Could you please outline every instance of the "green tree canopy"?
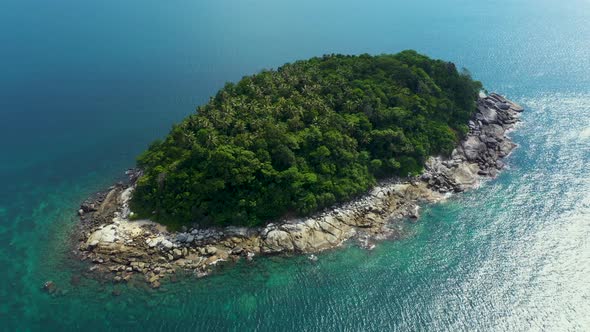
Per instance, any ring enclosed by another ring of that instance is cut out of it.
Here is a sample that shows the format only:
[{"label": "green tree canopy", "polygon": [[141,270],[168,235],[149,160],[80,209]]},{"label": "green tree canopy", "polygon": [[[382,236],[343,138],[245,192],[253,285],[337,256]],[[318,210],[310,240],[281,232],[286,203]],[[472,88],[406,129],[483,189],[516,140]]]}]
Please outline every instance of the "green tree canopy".
[{"label": "green tree canopy", "polygon": [[245,77],[236,84],[228,83],[209,102],[172,129],[164,140],[155,142],[138,159],[138,166],[144,170],[132,200],[132,207],[138,214],[166,223],[199,223],[203,225],[258,225],[285,215],[305,215],[366,192],[380,177],[401,176],[419,173],[428,155],[449,154],[465,130],[465,125],[475,110],[476,96],[482,86],[465,72],[459,72],[452,63],[431,59],[414,51],[405,51],[395,55],[361,56],[329,55],[284,65],[280,68]]}]

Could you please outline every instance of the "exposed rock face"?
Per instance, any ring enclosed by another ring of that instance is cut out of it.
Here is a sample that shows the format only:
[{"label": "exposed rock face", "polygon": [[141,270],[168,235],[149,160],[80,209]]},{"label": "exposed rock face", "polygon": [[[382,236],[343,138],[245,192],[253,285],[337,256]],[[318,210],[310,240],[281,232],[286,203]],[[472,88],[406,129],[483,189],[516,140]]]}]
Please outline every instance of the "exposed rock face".
[{"label": "exposed rock face", "polygon": [[477,113],[475,118],[485,124],[492,124],[497,123],[498,119],[498,116],[496,110],[492,108],[489,108],[483,105],[479,105],[481,106],[478,106],[478,113]]},{"label": "exposed rock face", "polygon": [[470,161],[476,160],[480,153],[485,150],[485,144],[476,136],[469,136],[462,144],[463,149],[465,157]]},{"label": "exposed rock face", "polygon": [[505,134],[518,120],[518,113],[524,109],[496,94],[479,96],[477,113],[469,123],[470,132],[452,153],[450,158],[432,157],[426,162],[424,173],[417,179],[396,179],[382,183],[360,198],[311,217],[300,219],[286,220],[269,224],[263,228],[229,227],[225,228],[185,229],[181,232],[169,232],[162,226],[148,220],[132,221],[128,218],[131,213],[128,204],[133,192],[135,180],[142,174],[138,170],[129,170],[130,184],[113,186],[109,191],[83,203],[79,211],[82,220],[80,232],[80,255],[96,264],[91,268],[112,275],[116,282],[125,282],[134,274],[143,274],[146,281],[155,288],[160,287],[160,278],[174,273],[178,269],[193,270],[198,277],[210,273],[210,267],[222,261],[238,259],[242,256],[250,260],[257,254],[298,253],[314,253],[339,246],[349,239],[356,238],[362,247],[370,249],[374,247],[372,240],[387,237],[391,232],[388,226],[391,221],[405,217],[418,219],[420,202],[434,202],[444,199],[446,193],[461,192],[477,185],[480,176],[495,176],[505,165],[499,159],[509,154],[515,146]]}]

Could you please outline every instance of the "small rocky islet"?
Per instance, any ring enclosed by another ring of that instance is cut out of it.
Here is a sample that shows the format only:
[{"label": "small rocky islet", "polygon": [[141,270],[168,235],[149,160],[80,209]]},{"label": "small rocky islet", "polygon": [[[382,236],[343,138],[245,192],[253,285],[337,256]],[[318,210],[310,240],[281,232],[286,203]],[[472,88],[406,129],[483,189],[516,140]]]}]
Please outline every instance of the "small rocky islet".
[{"label": "small rocky islet", "polygon": [[[372,250],[375,241],[389,238],[394,235],[391,225],[406,218],[418,219],[419,204],[444,200],[452,193],[462,192],[476,186],[481,178],[494,177],[506,166],[501,159],[507,156],[516,146],[506,134],[517,124],[522,107],[498,94],[492,93],[488,95],[481,93],[477,101],[477,110],[469,123],[469,131],[448,158],[430,157],[421,176],[407,178],[394,178],[380,183],[363,196],[308,217],[280,220],[261,227],[184,227],[179,231],[171,231],[159,224],[149,220],[135,220],[129,205],[137,180],[142,174],[140,169],[128,169],[129,183],[119,183],[87,200],[80,207],[78,212],[80,219],[75,237],[77,258],[91,263],[90,270],[117,282],[125,282],[136,276],[142,276],[153,288],[158,288],[164,279],[180,270],[189,271],[199,278],[208,274],[221,262],[243,259],[253,260],[256,256],[288,253],[311,254],[338,247],[347,241],[357,241],[360,246]],[[56,287],[51,281],[44,286],[50,291]]]}]

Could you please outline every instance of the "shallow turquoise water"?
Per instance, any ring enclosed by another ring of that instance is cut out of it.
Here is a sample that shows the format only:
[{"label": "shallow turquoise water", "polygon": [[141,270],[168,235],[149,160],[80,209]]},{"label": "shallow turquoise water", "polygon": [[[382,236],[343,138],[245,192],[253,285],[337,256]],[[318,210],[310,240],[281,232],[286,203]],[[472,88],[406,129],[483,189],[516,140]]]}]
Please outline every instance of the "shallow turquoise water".
[{"label": "shallow turquoise water", "polygon": [[[590,181],[588,174],[590,152],[590,1],[577,0],[566,2],[521,0],[486,3],[459,0],[403,2],[399,1],[218,1],[214,2],[106,1],[86,2],[61,0],[49,2],[6,0],[0,13],[0,189],[0,330],[270,330],[278,330],[565,331],[590,330]],[[382,242],[371,253],[352,246],[321,254],[315,264],[302,257],[274,257],[225,267],[213,276],[203,279],[184,278],[157,291],[145,289],[143,284],[113,285],[83,278],[77,287],[69,279],[86,267],[70,258],[67,236],[76,221],[74,213],[81,199],[119,179],[138,153],[229,80],[288,61],[326,53],[396,52],[409,47],[467,67],[489,89],[506,95],[527,107],[522,123],[513,135],[520,147],[507,159],[510,169],[477,190],[456,197],[443,204],[427,207],[419,223],[400,225],[400,240]],[[39,290],[45,280],[54,280],[64,294],[53,298]],[[121,291],[121,296],[112,296],[113,288]]]}]

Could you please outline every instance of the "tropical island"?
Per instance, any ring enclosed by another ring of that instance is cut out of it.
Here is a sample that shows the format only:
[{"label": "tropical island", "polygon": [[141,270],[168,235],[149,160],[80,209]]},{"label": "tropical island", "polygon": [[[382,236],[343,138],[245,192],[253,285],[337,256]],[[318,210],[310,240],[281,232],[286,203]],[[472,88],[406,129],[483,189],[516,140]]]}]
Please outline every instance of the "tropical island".
[{"label": "tropical island", "polygon": [[459,71],[453,63],[431,59],[414,51],[406,51],[393,55],[330,55],[299,61],[243,78],[237,83],[228,83],[206,104],[173,128],[164,140],[154,142],[138,159],[138,168],[129,171],[130,183],[116,185],[84,202],[79,211],[78,256],[93,263],[90,269],[103,272],[117,281],[126,281],[138,273],[156,288],[162,279],[180,269],[205,275],[219,262],[282,252],[312,253],[336,247],[351,238],[370,250],[374,241],[391,236],[391,224],[406,217],[417,218],[419,203],[441,201],[450,193],[463,191],[476,185],[480,176],[495,176],[504,166],[502,160],[515,146],[505,133],[516,124],[521,107],[499,95],[482,93],[482,83],[472,79],[466,70]]},{"label": "tropical island", "polygon": [[468,131],[467,122],[476,110],[476,98],[482,86],[465,72],[459,72],[452,63],[430,59],[413,51],[406,51],[395,55],[361,56],[332,55],[284,65],[275,71],[266,71],[244,78],[236,84],[229,83],[195,113],[176,126],[164,140],[155,142],[137,161],[143,172],[131,201],[132,210],[140,216],[166,224],[233,225],[257,226],[283,216],[304,216],[366,192],[378,179],[419,174],[430,155],[449,155],[457,143]]}]

